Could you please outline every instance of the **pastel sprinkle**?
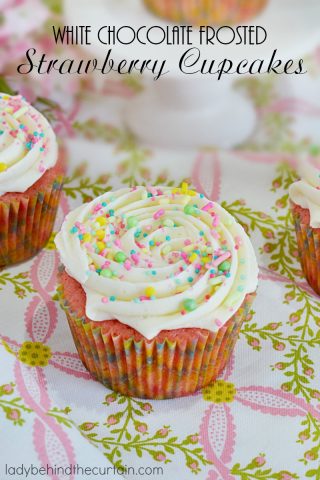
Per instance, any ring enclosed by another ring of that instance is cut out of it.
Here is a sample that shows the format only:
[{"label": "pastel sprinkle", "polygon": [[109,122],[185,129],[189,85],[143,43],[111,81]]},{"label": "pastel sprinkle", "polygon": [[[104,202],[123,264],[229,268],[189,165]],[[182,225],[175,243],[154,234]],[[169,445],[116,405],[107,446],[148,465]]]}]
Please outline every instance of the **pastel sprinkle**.
[{"label": "pastel sprinkle", "polygon": [[155,220],[159,220],[159,218],[161,218],[165,213],[164,209],[163,208],[159,208],[161,209],[159,210],[153,214],[154,221]]},{"label": "pastel sprinkle", "polygon": [[197,304],[195,300],[193,299],[187,299],[183,301],[183,305],[184,309],[188,312],[191,312],[197,309]]},{"label": "pastel sprinkle", "polygon": [[111,278],[112,276],[112,271],[109,269],[103,269],[102,271],[101,269],[100,276],[101,276],[105,278]]},{"label": "pastel sprinkle", "polygon": [[139,222],[137,217],[133,216],[131,216],[127,218],[127,224],[128,228],[133,228],[137,226]]},{"label": "pastel sprinkle", "polygon": [[7,165],[4,163],[0,163],[0,172],[3,172],[7,170]]},{"label": "pastel sprinkle", "polygon": [[126,256],[123,252],[118,252],[116,253],[114,258],[117,263],[124,263],[127,257]]},{"label": "pastel sprinkle", "polygon": [[155,296],[156,292],[156,289],[154,287],[150,286],[148,286],[147,288],[146,286],[145,293],[146,297],[150,298],[154,296]]}]

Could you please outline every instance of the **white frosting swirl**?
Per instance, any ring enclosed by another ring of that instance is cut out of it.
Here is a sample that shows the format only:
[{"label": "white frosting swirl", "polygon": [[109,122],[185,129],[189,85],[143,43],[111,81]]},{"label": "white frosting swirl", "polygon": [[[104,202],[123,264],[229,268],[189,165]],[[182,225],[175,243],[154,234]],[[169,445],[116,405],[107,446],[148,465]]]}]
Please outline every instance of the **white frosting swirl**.
[{"label": "white frosting swirl", "polygon": [[47,170],[55,165],[58,157],[58,148],[55,133],[44,116],[24,100],[22,96],[10,96],[6,94],[0,93],[0,195],[10,192],[24,192],[38,180]]},{"label": "white frosting swirl", "polygon": [[55,241],[63,263],[68,274],[81,283],[86,295],[86,315],[94,321],[116,319],[132,327],[149,339],[157,335],[160,331],[194,327],[215,331],[228,320],[241,305],[246,295],[255,292],[257,286],[258,268],[252,245],[244,230],[229,213],[216,203],[210,202],[204,196],[189,190],[185,187],[181,189],[170,189],[166,187],[133,187],[107,193],[87,204],[81,206],[68,214]]},{"label": "white frosting swirl", "polygon": [[300,178],[302,179],[290,185],[289,192],[290,199],[296,204],[303,208],[308,209],[310,213],[310,224],[312,228],[320,228],[320,155],[309,155],[300,159],[298,167],[298,171]]}]

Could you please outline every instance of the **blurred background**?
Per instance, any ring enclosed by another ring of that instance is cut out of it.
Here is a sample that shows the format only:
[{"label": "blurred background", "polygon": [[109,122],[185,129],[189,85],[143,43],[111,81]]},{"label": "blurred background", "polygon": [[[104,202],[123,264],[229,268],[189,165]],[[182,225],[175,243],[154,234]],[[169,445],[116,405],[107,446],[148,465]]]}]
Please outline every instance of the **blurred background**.
[{"label": "blurred background", "polygon": [[[126,19],[132,18],[133,25],[139,18],[142,24],[165,22],[148,12],[159,4],[158,14],[170,16],[182,21],[189,20],[188,13],[165,11],[160,2],[151,2],[119,0],[117,13],[112,7],[114,1],[36,0],[0,0],[0,90],[19,91],[38,106],[53,122],[59,136],[68,140],[76,138],[89,140],[86,148],[91,149],[90,142],[107,144],[117,156],[119,172],[125,176],[127,161],[137,163],[137,181],[141,182],[160,180],[151,176],[153,157],[179,156],[185,149],[189,152],[220,148],[255,153],[257,159],[265,153],[289,157],[308,151],[309,147],[319,143],[320,119],[320,46],[316,46],[318,33],[320,42],[320,29],[308,24],[314,13],[315,3],[311,0],[298,7],[295,0],[282,0],[278,2],[255,2],[258,16],[245,21],[263,25],[282,15],[282,25],[286,24],[291,3],[292,21],[299,19],[300,30],[292,25],[296,42],[286,54],[288,58],[303,55],[307,75],[271,75],[236,78],[234,74],[232,87],[229,82],[205,81],[198,77],[191,82],[187,76],[154,82],[147,75],[109,76],[60,75],[53,73],[49,75],[18,75],[16,69],[30,46],[52,58],[93,58],[92,51],[77,46],[55,45],[52,33],[52,25],[79,24],[80,20],[109,24],[111,20],[121,22],[121,12],[130,4]],[[212,21],[229,20],[230,12],[219,9],[213,17]],[[249,17],[254,13],[243,8],[244,12],[233,10],[232,20]],[[280,38],[275,26],[268,36]],[[82,154],[77,163],[86,156],[81,147]]]}]

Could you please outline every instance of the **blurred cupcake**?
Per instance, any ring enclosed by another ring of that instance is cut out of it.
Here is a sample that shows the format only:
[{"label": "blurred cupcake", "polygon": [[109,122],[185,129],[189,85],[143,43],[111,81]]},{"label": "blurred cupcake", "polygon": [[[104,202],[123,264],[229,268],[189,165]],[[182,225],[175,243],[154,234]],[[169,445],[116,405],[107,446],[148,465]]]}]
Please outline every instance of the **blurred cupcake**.
[{"label": "blurred cupcake", "polygon": [[58,161],[58,148],[55,135],[47,120],[20,96],[11,96],[0,93],[0,267],[21,262],[35,255],[47,242],[52,232],[62,186],[64,169],[64,162],[61,154]]},{"label": "blurred cupcake", "polygon": [[258,268],[253,248],[243,228],[221,207],[183,185],[181,189],[135,187],[107,193],[91,202],[76,209],[67,216],[55,241],[64,266],[60,274],[59,291],[61,303],[66,312],[70,328],[81,360],[94,377],[108,387],[125,395],[157,399],[170,398],[191,394],[216,378],[227,362],[235,345],[242,323],[249,313],[257,285]]},{"label": "blurred cupcake", "polygon": [[233,24],[250,20],[260,12],[267,4],[268,0],[144,0],[146,5],[155,15],[174,22],[187,24],[204,25],[218,24],[220,25]]},{"label": "blurred cupcake", "polygon": [[313,153],[301,160],[299,164],[299,175],[301,179],[290,186],[289,191],[294,222],[297,238],[298,248],[302,269],[308,282],[315,292],[320,295],[320,151],[316,148]]}]

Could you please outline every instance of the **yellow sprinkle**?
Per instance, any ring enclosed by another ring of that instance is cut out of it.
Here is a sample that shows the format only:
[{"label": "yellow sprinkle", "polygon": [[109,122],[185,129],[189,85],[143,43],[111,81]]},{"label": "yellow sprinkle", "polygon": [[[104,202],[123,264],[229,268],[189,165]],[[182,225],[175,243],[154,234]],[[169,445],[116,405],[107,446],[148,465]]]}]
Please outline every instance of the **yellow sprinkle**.
[{"label": "yellow sprinkle", "polygon": [[207,257],[202,257],[202,263],[205,264],[209,263],[211,259],[210,258],[209,256],[205,256]]},{"label": "yellow sprinkle", "polygon": [[7,165],[4,163],[0,163],[0,172],[3,172],[7,170]]},{"label": "yellow sprinkle", "polygon": [[106,244],[103,242],[100,241],[96,242],[96,244],[100,252],[104,250],[106,248]]},{"label": "yellow sprinkle", "polygon": [[83,236],[83,241],[86,242],[86,243],[91,241],[92,237],[90,233],[85,233]]},{"label": "yellow sprinkle", "polygon": [[155,288],[150,286],[145,289],[145,295],[149,298],[155,296],[156,292]]},{"label": "yellow sprinkle", "polygon": [[99,240],[103,240],[105,236],[105,231],[100,229],[101,230],[97,230],[96,233],[96,238]]},{"label": "yellow sprinkle", "polygon": [[100,216],[101,217],[97,217],[96,222],[101,226],[103,226],[107,224],[107,220],[106,217]]},{"label": "yellow sprinkle", "polygon": [[198,257],[196,253],[193,253],[191,256],[190,254],[189,261],[192,263],[196,261]]}]

